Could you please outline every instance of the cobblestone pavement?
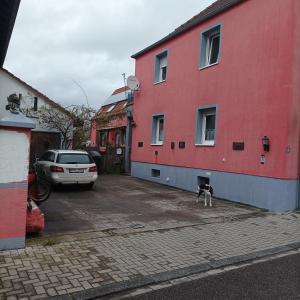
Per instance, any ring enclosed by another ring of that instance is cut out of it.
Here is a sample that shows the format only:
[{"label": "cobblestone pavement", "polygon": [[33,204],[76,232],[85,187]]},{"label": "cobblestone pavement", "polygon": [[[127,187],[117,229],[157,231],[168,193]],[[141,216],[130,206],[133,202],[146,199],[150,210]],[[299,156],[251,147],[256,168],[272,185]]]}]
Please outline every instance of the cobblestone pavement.
[{"label": "cobblestone pavement", "polygon": [[300,241],[300,214],[291,214],[277,215],[267,214],[262,216],[211,224],[199,225],[178,228],[123,234],[113,234],[109,232],[98,232],[69,235],[68,239],[59,240],[51,239],[30,246],[23,250],[0,252],[0,299],[40,299],[58,295],[63,295],[127,280],[168,271],[176,270],[194,265],[281,246]]}]

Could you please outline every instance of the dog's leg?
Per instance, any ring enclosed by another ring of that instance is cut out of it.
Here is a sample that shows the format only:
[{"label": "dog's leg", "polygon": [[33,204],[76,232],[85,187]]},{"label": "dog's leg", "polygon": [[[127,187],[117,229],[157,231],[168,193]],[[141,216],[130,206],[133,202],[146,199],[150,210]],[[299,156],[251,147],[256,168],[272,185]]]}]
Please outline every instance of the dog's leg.
[{"label": "dog's leg", "polygon": [[207,195],[206,191],[204,191],[205,197],[205,206],[204,204],[205,208],[207,205]]},{"label": "dog's leg", "polygon": [[209,193],[210,208],[211,206],[212,208],[212,200],[211,193]]},{"label": "dog's leg", "polygon": [[200,188],[198,185],[197,190],[197,194],[198,192],[196,202],[197,204],[199,202],[200,192]]}]

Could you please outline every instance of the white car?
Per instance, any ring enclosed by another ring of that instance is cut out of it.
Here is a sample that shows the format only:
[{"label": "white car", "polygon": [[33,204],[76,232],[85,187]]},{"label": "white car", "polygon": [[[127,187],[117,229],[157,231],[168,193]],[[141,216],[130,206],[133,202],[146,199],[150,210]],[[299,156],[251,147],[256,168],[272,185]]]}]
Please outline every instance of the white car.
[{"label": "white car", "polygon": [[36,167],[38,174],[44,177],[55,185],[60,184],[88,184],[91,189],[98,176],[97,173],[97,168],[92,158],[86,151],[64,150],[50,150],[45,152],[36,164]]}]

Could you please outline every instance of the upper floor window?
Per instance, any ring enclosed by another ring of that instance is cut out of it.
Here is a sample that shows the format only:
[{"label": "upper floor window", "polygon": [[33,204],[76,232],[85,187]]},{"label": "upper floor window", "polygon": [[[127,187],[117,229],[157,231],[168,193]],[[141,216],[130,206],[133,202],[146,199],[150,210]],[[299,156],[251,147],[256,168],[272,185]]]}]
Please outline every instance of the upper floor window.
[{"label": "upper floor window", "polygon": [[200,67],[203,68],[219,63],[220,56],[221,36],[221,25],[217,25],[210,29],[203,32],[202,31],[201,38],[201,46],[200,63]]},{"label": "upper floor window", "polygon": [[167,76],[167,63],[168,51],[164,51],[156,56],[155,65],[155,83],[161,82],[166,80]]},{"label": "upper floor window", "polygon": [[215,144],[216,132],[216,118],[217,116],[216,107],[210,107],[208,108],[201,108],[198,110],[197,119],[196,141],[196,144],[201,145],[213,145]]},{"label": "upper floor window", "polygon": [[38,97],[34,97],[34,111],[37,111],[38,109]]},{"label": "upper floor window", "polygon": [[158,115],[153,117],[152,130],[152,134],[151,143],[155,145],[162,145],[164,140],[164,115]]},{"label": "upper floor window", "polygon": [[106,112],[109,113],[107,112],[112,112],[112,111],[115,107],[117,105],[113,104],[114,105],[110,106]]}]

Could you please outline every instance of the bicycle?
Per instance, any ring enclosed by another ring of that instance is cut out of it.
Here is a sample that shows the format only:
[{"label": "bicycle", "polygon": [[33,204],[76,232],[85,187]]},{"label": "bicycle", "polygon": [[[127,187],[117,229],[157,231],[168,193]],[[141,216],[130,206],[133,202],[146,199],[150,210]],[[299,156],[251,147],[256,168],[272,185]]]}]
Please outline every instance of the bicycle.
[{"label": "bicycle", "polygon": [[38,173],[38,171],[35,166],[35,168],[29,171],[28,186],[28,198],[27,198],[29,205],[31,201],[34,201],[38,206],[40,205],[47,200],[50,196],[52,191],[51,188],[51,183],[50,183]]}]

